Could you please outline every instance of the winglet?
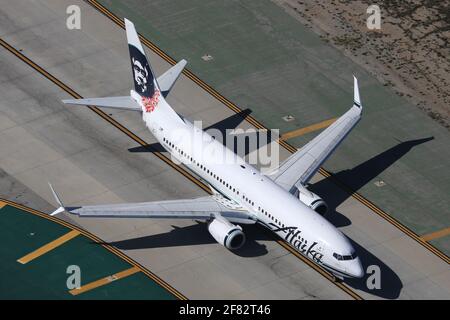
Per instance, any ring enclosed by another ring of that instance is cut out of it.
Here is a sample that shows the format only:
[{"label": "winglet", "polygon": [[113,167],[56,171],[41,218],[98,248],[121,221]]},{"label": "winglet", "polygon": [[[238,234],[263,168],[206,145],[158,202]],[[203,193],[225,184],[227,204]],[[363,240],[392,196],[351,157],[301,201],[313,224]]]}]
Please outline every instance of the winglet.
[{"label": "winglet", "polygon": [[359,91],[358,82],[357,78],[354,76],[353,75],[354,81],[354,105],[355,105],[360,108],[362,108]]},{"label": "winglet", "polygon": [[48,183],[50,188],[55,199],[59,206],[60,207],[53,212],[49,215],[53,216],[60,213],[65,211],[64,205],[63,204],[60,199],[58,195],[55,191],[49,181]]}]

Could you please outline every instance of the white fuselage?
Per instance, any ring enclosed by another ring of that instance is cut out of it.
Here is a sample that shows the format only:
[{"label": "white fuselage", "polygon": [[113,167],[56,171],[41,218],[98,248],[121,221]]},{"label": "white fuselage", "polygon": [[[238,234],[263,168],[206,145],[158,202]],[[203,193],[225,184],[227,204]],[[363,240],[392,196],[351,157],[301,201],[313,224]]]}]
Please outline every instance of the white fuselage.
[{"label": "white fuselage", "polygon": [[143,112],[143,119],[149,129],[157,139],[172,156],[209,183],[213,188],[228,198],[239,207],[248,211],[255,217],[258,222],[274,232],[289,243],[304,256],[325,267],[338,276],[360,277],[362,272],[361,264],[358,258],[347,260],[339,260],[334,257],[334,253],[343,256],[354,255],[354,250],[346,237],[323,217],[304,204],[296,197],[282,188],[234,153],[199,128],[194,127],[189,121],[183,120],[170,108],[165,99],[161,99],[156,109],[151,112]]}]

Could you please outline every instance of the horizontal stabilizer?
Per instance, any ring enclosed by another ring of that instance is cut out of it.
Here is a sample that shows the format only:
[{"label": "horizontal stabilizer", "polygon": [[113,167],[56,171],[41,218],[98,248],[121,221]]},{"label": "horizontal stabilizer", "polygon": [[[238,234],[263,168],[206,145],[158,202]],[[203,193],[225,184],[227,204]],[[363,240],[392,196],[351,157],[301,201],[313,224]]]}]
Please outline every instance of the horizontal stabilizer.
[{"label": "horizontal stabilizer", "polygon": [[141,107],[129,96],[119,96],[117,97],[91,98],[81,99],[72,99],[62,100],[62,102],[66,104],[81,105],[103,107],[112,108],[125,110],[136,111],[142,111]]},{"label": "horizontal stabilizer", "polygon": [[166,97],[179,77],[187,63],[187,61],[183,59],[169,69],[162,75],[157,79],[158,84],[163,95]]}]

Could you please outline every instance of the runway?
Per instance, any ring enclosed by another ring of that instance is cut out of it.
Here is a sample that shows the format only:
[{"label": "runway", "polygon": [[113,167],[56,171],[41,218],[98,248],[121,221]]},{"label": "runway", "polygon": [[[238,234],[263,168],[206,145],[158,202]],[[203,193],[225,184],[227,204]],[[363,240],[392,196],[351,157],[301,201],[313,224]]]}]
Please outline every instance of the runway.
[{"label": "runway", "polygon": [[[51,36],[45,32],[64,22],[64,3],[45,2],[40,3],[53,13],[52,17],[41,8],[36,7],[31,14],[34,24],[27,26],[1,26],[2,44],[16,55],[2,50],[2,91],[9,94],[2,105],[1,144],[3,150],[0,165],[13,183],[20,182],[40,197],[52,203],[46,180],[51,180],[68,204],[150,200],[197,196],[205,193],[201,183],[180,168],[169,165],[162,153],[151,152],[143,154],[129,153],[128,148],[155,142],[136,116],[125,112],[106,113],[96,109],[90,111],[62,106],[58,101],[66,95],[60,89],[74,96],[102,96],[126,93],[130,85],[128,61],[123,31],[84,2],[79,4],[85,14],[84,28],[75,35],[63,27]],[[384,293],[366,292],[358,282],[343,285],[347,290],[330,282],[327,277],[300,261],[286,249],[258,229],[249,232],[259,240],[250,244],[237,256],[215,244],[201,225],[176,221],[176,227],[172,228],[173,221],[152,221],[74,220],[80,225],[117,247],[153,271],[189,298],[349,298],[348,292],[355,298],[414,298],[426,293],[436,297],[448,297],[448,264],[355,199],[339,194],[344,192],[331,183],[318,176],[314,184],[344,198],[338,209],[352,222],[342,230],[356,241],[365,261],[379,263],[387,274],[391,288],[384,288]],[[182,77],[169,100],[179,112],[190,117],[201,118],[209,124],[230,116],[232,112],[186,77]],[[150,58],[158,74],[170,65],[153,53]],[[33,66],[34,70],[24,67],[23,62]],[[53,82],[43,83],[42,75]],[[26,105],[27,109],[18,109],[15,105]],[[22,55],[32,60],[17,60]],[[13,8],[20,11],[20,2]]]}]

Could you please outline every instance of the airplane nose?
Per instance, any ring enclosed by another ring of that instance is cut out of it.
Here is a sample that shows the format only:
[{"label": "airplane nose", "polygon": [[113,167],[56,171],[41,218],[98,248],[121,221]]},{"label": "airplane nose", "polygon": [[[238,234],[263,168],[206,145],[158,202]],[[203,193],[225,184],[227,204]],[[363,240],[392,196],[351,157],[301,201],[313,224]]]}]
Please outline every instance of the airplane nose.
[{"label": "airplane nose", "polygon": [[356,258],[356,259],[352,261],[351,265],[348,266],[347,272],[351,275],[356,278],[362,278],[364,275],[364,270],[362,266],[361,262],[359,258]]}]

